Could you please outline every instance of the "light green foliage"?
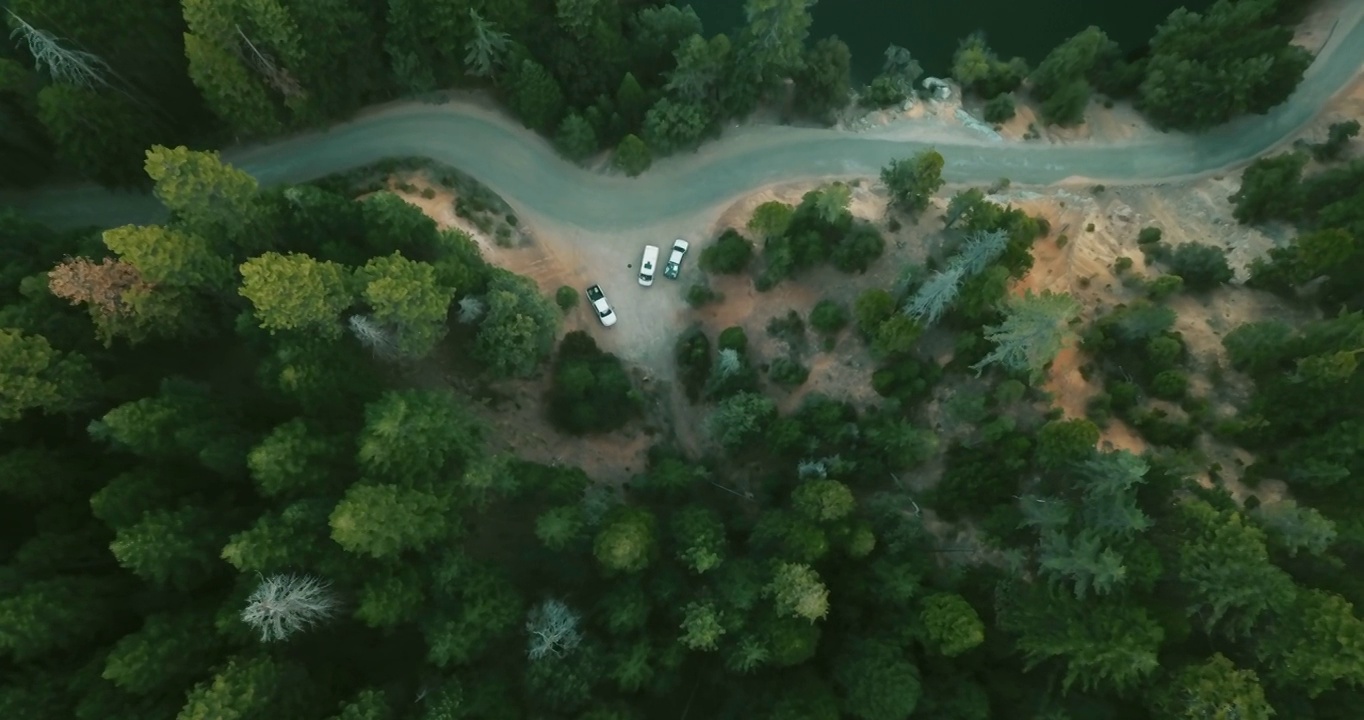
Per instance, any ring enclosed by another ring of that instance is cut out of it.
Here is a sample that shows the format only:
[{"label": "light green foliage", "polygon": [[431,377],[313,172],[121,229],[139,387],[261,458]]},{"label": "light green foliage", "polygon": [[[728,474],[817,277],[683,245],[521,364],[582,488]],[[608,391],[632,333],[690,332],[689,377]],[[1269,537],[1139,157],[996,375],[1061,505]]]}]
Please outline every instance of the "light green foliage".
[{"label": "light green foliage", "polygon": [[[700,266],[704,271],[720,274],[736,274],[745,271],[753,258],[753,244],[740,234],[731,228],[724,231],[713,244],[709,245],[701,251]],[[785,209],[789,215],[789,206],[773,203],[776,207]],[[754,219],[750,221],[750,227],[759,216],[755,212]]]},{"label": "light green foliage", "polygon": [[331,537],[347,551],[377,558],[395,557],[406,551],[423,549],[441,540],[457,535],[460,528],[459,518],[451,512],[452,500],[432,492],[398,485],[356,485],[349,489],[330,516]]},{"label": "light green foliage", "polygon": [[281,330],[311,332],[321,337],[335,339],[342,334],[341,314],[353,304],[354,295],[348,274],[340,264],[316,260],[306,255],[294,253],[283,255],[271,252],[249,260],[239,267],[243,282],[237,293],[251,301],[261,327],[273,333]]},{"label": "light green foliage", "polygon": [[795,75],[796,106],[798,110],[818,120],[827,121],[838,111],[848,104],[851,94],[851,52],[843,41],[835,37],[817,40],[805,53],[804,68]]},{"label": "light green foliage", "polygon": [[1359,619],[1351,603],[1335,594],[1313,589],[1298,589],[1295,600],[1276,618],[1267,635],[1259,641],[1257,651],[1262,662],[1266,663],[1268,680],[1277,687],[1295,689],[1315,697],[1334,687],[1364,685],[1364,622]]},{"label": "light green foliage", "polygon": [[1099,65],[1111,62],[1119,55],[1119,47],[1099,28],[1091,26],[1054,48],[1041,62],[1030,76],[1032,95],[1042,101],[1043,120],[1060,125],[1073,125],[1083,121],[1090,90],[1088,80]]},{"label": "light green foliage", "polygon": [[507,80],[508,90],[507,104],[525,126],[541,132],[550,132],[558,125],[564,113],[564,99],[562,90],[553,76],[540,63],[524,58]]},{"label": "light green foliage", "polygon": [[795,209],[790,205],[776,201],[766,201],[755,208],[747,224],[747,228],[766,238],[778,237],[784,235],[791,222]]},{"label": "light green foliage", "polygon": [[858,720],[903,720],[913,714],[923,694],[918,670],[895,645],[884,640],[859,639],[853,642],[834,665],[833,677],[843,690],[843,711]]},{"label": "light green foliage", "polygon": [[172,510],[150,510],[134,525],[119,529],[109,549],[122,567],[155,584],[187,590],[206,580],[218,566],[218,552],[226,538],[226,533],[221,527],[221,522],[203,506],[191,505]]},{"label": "light green foliage", "polygon": [[646,568],[651,562],[656,551],[656,520],[650,512],[644,509],[621,506],[612,511],[605,520],[594,541],[594,555],[607,571],[626,573],[636,573]]},{"label": "light green foliage", "polygon": [[503,376],[518,377],[529,375],[551,351],[562,315],[549,300],[541,295],[533,282],[523,277],[500,271],[494,271],[486,296],[488,310],[480,324],[474,350],[475,356],[490,367],[495,373]]},{"label": "light green foliage", "polygon": [[42,410],[46,412],[61,412],[75,407],[87,390],[92,389],[94,370],[81,355],[59,353],[43,336],[26,334],[19,330],[0,328],[0,422],[17,420],[30,410]]},{"label": "light green foliage", "polygon": [[303,419],[296,418],[275,428],[252,449],[247,457],[247,466],[258,489],[264,497],[296,496],[325,489],[332,485],[335,461],[345,452],[343,442],[338,438],[322,434]]},{"label": "light green foliage", "polygon": [[1165,633],[1161,625],[1142,608],[1119,600],[1092,599],[1082,602],[1068,595],[1043,589],[1023,591],[1011,588],[1000,597],[999,621],[1002,628],[1018,634],[1016,645],[1026,656],[1025,668],[1030,669],[1051,658],[1063,659],[1067,665],[1062,687],[1066,691],[1077,685],[1086,692],[1101,688],[1125,689],[1134,687],[1159,667],[1158,652]]},{"label": "light green foliage", "polygon": [[801,66],[803,48],[812,20],[806,0],[746,0],[744,6],[745,17],[748,23],[743,35],[746,46],[752,54],[749,61],[752,65],[752,71],[760,77],[764,83],[769,84],[788,77]]},{"label": "light green foliage", "polygon": [[284,717],[301,710],[299,688],[305,677],[300,670],[284,661],[262,656],[235,656],[210,679],[199,683],[190,692],[176,720],[248,720],[259,717]]},{"label": "light green foliage", "polygon": [[776,405],[770,398],[753,392],[742,392],[724,399],[707,420],[707,428],[712,438],[727,450],[736,450],[760,436],[776,416]]},{"label": "light green foliage", "polygon": [[537,517],[535,528],[535,535],[549,549],[557,552],[566,550],[586,537],[587,524],[582,508],[578,505],[564,505],[550,508]]},{"label": "light green foliage", "polygon": [[814,522],[831,522],[840,520],[848,516],[854,510],[856,502],[851,491],[846,485],[831,479],[812,479],[804,482],[797,487],[792,495],[791,505],[799,513]]},{"label": "light green foliage", "polygon": [[971,91],[982,97],[991,97],[1017,89],[1029,72],[1026,61],[1017,57],[1007,61],[1000,60],[987,44],[983,33],[976,32],[962,40],[954,53],[951,74],[966,90]]},{"label": "light green foliage", "polygon": [[693,149],[699,144],[710,124],[710,119],[703,106],[696,102],[677,102],[665,97],[654,104],[645,115],[642,128],[643,132],[642,139],[649,149],[662,155],[668,155],[682,150]]},{"label": "light green foliage", "polygon": [[1184,720],[1190,718],[1213,720],[1269,720],[1275,715],[1253,670],[1241,669],[1220,653],[1215,653],[1205,661],[1185,666],[1175,673],[1170,686],[1151,700],[1159,720]]},{"label": "light green foliage", "polygon": [[727,548],[725,526],[717,513],[701,506],[689,506],[678,511],[670,521],[675,543],[677,559],[693,572],[703,574],[718,567],[724,559]]},{"label": "light green foliage", "polygon": [[395,720],[395,714],[392,706],[383,690],[363,689],[353,699],[342,703],[338,714],[333,716],[328,720]]},{"label": "light green foliage", "polygon": [[422,628],[428,647],[427,660],[440,667],[471,662],[487,651],[491,644],[508,638],[525,618],[526,610],[523,599],[508,579],[495,568],[458,555],[451,555],[437,565],[431,595],[438,612],[424,622]]},{"label": "light green foliage", "polygon": [[652,165],[652,156],[649,146],[642,140],[634,134],[628,134],[619,142],[612,160],[613,167],[623,172],[630,177],[635,177],[647,170]]},{"label": "light green foliage", "polygon": [[[1202,14],[1181,8],[1172,13],[1150,41],[1151,54],[1140,89],[1140,107],[1160,125],[1187,130],[1204,130],[1245,112],[1263,113],[1284,100],[1301,79],[1312,58],[1309,50],[1294,44],[1292,28],[1275,24],[1276,3],[1272,0],[1252,0],[1248,2],[1218,2]],[[1213,87],[1222,88],[1221,92],[1208,91]]]},{"label": "light green foliage", "polygon": [[1189,501],[1180,506],[1180,514],[1188,533],[1179,551],[1179,578],[1188,596],[1188,611],[1209,631],[1216,629],[1234,637],[1249,634],[1262,614],[1278,615],[1289,605],[1293,596],[1293,585],[1290,577],[1270,562],[1263,532],[1247,522],[1241,513],[1233,511],[1220,511],[1201,501]]},{"label": "light green foliage", "polygon": [[147,617],[141,628],[121,638],[114,646],[105,660],[102,676],[127,692],[142,695],[168,688],[178,690],[202,675],[214,661],[221,642],[214,630],[211,616],[196,612],[181,612],[173,614],[154,614]]},{"label": "light green foliage", "polygon": [[85,176],[110,185],[128,185],[140,180],[136,159],[143,150],[157,139],[158,131],[165,131],[157,122],[150,122],[137,105],[121,93],[58,83],[41,88],[37,95],[37,117],[51,138],[58,156],[77,169]]},{"label": "light green foliage", "polygon": [[1234,277],[1234,273],[1227,262],[1225,252],[1220,248],[1193,242],[1180,244],[1170,253],[1167,262],[1172,273],[1181,277],[1185,286],[1195,291],[1206,291],[1231,281]]},{"label": "light green foliage", "polygon": [[478,77],[493,77],[504,63],[509,49],[509,34],[500,31],[495,23],[485,19],[474,9],[470,7],[469,16],[472,26],[472,36],[465,44],[466,54],[463,61],[467,68],[466,73]]},{"label": "light green foliage", "polygon": [[281,510],[261,515],[253,525],[232,535],[222,550],[221,558],[241,572],[269,573],[282,572],[336,555],[336,548],[327,538],[328,519],[334,507],[331,499],[315,498],[297,501],[285,506]]},{"label": "light green foliage", "polygon": [[356,271],[356,281],[362,298],[371,310],[371,315],[380,323],[397,331],[397,351],[408,358],[419,358],[428,354],[445,334],[445,322],[455,290],[442,285],[438,280],[436,268],[428,263],[411,261],[396,252],[391,255],[374,258]]},{"label": "light green foliage", "polygon": [[214,244],[229,243],[224,249],[246,250],[265,249],[262,237],[252,237],[253,227],[261,213],[256,202],[257,182],[249,174],[221,162],[216,152],[191,151],[184,147],[168,148],[157,145],[148,150],[144,167],[148,175],[155,183],[154,194],[175,216],[177,229],[203,238]]},{"label": "light green foliage", "polygon": [[413,565],[389,565],[379,572],[368,575],[358,593],[354,614],[356,618],[371,628],[386,628],[395,627],[415,619],[426,600],[425,580]]},{"label": "light green foliage", "polygon": [[12,591],[0,596],[0,655],[21,663],[82,646],[104,629],[108,620],[106,598],[114,589],[107,583],[87,577],[58,578],[27,581]]},{"label": "light green foliage", "polygon": [[779,562],[774,565],[772,579],[766,587],[766,592],[772,596],[775,608],[779,615],[804,619],[812,623],[823,618],[828,614],[829,604],[829,592],[816,570],[808,565],[783,562]]},{"label": "light green foliage", "polygon": [[926,643],[931,649],[948,657],[954,657],[984,643],[985,628],[978,614],[965,599],[958,595],[947,593],[937,593],[922,599],[919,617]]},{"label": "light green foliage", "polygon": [[726,632],[722,619],[723,613],[710,602],[691,602],[683,610],[683,619],[681,625],[682,634],[679,640],[684,646],[696,651],[715,651],[719,640]]},{"label": "light green foliage", "polygon": [[709,42],[697,32],[687,37],[678,43],[674,52],[676,65],[667,75],[666,89],[684,100],[697,102],[709,99],[724,72],[725,59],[723,49],[717,41],[718,37]]},{"label": "light green foliage", "polygon": [[1100,439],[1100,430],[1091,421],[1084,419],[1050,420],[1037,432],[1035,453],[1037,463],[1048,470],[1059,470],[1087,459],[1091,456]]},{"label": "light green foliage", "polygon": [[1313,508],[1301,506],[1289,497],[1275,502],[1261,505],[1251,512],[1251,516],[1268,534],[1271,541],[1284,548],[1291,557],[1295,557],[1300,550],[1310,555],[1320,555],[1330,547],[1337,535],[1335,523]]},{"label": "light green foliage", "polygon": [[1012,372],[1027,373],[1034,382],[1039,379],[1045,366],[1052,361],[1068,339],[1074,335],[1069,326],[1069,321],[1078,315],[1081,307],[1068,295],[1044,291],[1040,296],[1028,291],[1023,297],[1011,296],[1006,302],[1006,318],[1001,324],[986,327],[985,338],[997,345],[985,358],[972,366],[978,373],[990,364],[998,364]]},{"label": "light green foliage", "polygon": [[943,156],[935,150],[927,150],[905,159],[895,160],[882,168],[880,178],[891,194],[893,204],[915,219],[928,207],[930,199],[944,183],[941,173],[945,162]]},{"label": "light green foliage", "polygon": [[143,279],[151,284],[185,288],[218,289],[231,280],[231,265],[226,258],[217,254],[209,242],[201,237],[181,231],[160,226],[125,226],[103,232],[103,244],[125,261],[136,267]]},{"label": "light green foliage", "polygon": [[583,162],[600,148],[595,130],[582,116],[572,112],[560,123],[555,138],[556,147],[568,158],[576,162]]},{"label": "light green foliage", "polygon": [[245,459],[252,438],[239,432],[234,425],[231,411],[212,395],[207,386],[179,378],[168,378],[162,382],[158,394],[122,404],[89,425],[88,430],[92,438],[146,458],[167,459],[193,459],[212,470],[230,476],[237,476],[245,472]]},{"label": "light green foliage", "polygon": [[358,464],[366,478],[380,482],[397,482],[411,485],[433,483],[446,478],[442,474],[453,463],[473,457],[481,444],[482,428],[467,410],[447,390],[391,390],[365,408],[365,427],[358,438]]},{"label": "light green foliage", "polygon": [[1236,220],[1243,224],[1254,224],[1276,219],[1291,221],[1297,219],[1301,212],[1304,202],[1302,184],[1303,171],[1309,161],[1307,154],[1296,152],[1286,152],[1275,155],[1258,158],[1243,170],[1239,189],[1228,198],[1234,205],[1232,213]]}]

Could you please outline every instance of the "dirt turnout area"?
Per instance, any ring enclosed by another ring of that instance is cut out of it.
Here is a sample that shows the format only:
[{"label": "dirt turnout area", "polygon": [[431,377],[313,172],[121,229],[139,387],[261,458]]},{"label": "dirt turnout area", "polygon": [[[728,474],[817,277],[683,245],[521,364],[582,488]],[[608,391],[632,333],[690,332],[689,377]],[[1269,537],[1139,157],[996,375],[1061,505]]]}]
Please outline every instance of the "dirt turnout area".
[{"label": "dirt turnout area", "polygon": [[[907,265],[921,264],[944,243],[942,212],[956,187],[946,186],[917,224],[889,212],[886,188],[875,178],[852,178],[852,214],[879,227],[887,241],[885,256],[865,274],[849,276],[823,267],[760,294],[748,275],[711,277],[708,284],[725,299],[695,310],[684,302],[686,288],[703,277],[697,265],[701,251],[728,227],[743,232],[754,207],[771,200],[795,204],[820,181],[803,181],[768,186],[718,204],[699,214],[670,219],[627,233],[589,232],[515,206],[522,230],[514,243],[500,243],[454,212],[455,194],[418,174],[395,178],[390,187],[444,227],[465,231],[477,241],[488,261],[533,279],[548,296],[565,284],[580,292],[589,284],[600,283],[621,319],[614,328],[602,328],[582,303],[565,317],[564,331],[584,330],[631,366],[651,405],[651,418],[641,425],[601,438],[565,438],[548,426],[539,408],[548,379],[504,384],[507,398],[493,414],[506,447],[540,461],[579,464],[601,480],[624,481],[644,468],[647,448],[661,436],[671,436],[692,452],[702,453],[705,410],[690,405],[675,387],[673,353],[676,337],[698,322],[713,336],[733,324],[745,327],[756,363],[788,354],[786,344],[765,332],[768,321],[793,310],[805,318],[818,300],[829,297],[850,306],[861,291],[873,287],[890,287]],[[1086,321],[1140,296],[1127,278],[1157,274],[1144,261],[1135,239],[1143,226],[1160,228],[1166,243],[1200,242],[1224,248],[1241,282],[1251,260],[1292,239],[1291,227],[1248,228],[1235,223],[1228,198],[1239,186],[1239,169],[1195,182],[1134,186],[1009,187],[989,198],[1047,219],[1052,233],[1034,244],[1034,268],[1013,290],[1069,292],[1081,302]],[[1203,296],[1179,296],[1170,301],[1179,314],[1177,326],[1203,372],[1225,363],[1220,338],[1241,323],[1264,317],[1291,317],[1291,311],[1268,295],[1231,286]],[[812,370],[806,384],[790,392],[767,388],[786,410],[813,391],[858,402],[875,402],[869,379],[874,366],[861,342],[845,331],[827,352],[812,333],[801,359]],[[1082,129],[1048,132],[1043,139],[1053,143],[1104,142],[1152,133],[1129,106],[1095,106]],[[1058,356],[1045,386],[1068,417],[1081,417],[1098,387],[1083,378],[1087,358],[1071,347]],[[640,287],[635,279],[644,244],[656,244],[665,258],[674,237],[692,243],[679,282],[658,275],[653,287]],[[1331,123],[1364,116],[1364,79],[1359,78],[1291,142],[1320,142]],[[1114,419],[1103,436],[1108,446],[1139,452],[1145,448],[1138,435]],[[1303,26],[1302,38],[1324,38],[1330,13],[1321,10]],[[1229,470],[1249,461],[1242,451],[1205,447]],[[1001,130],[1006,142],[1019,142],[1030,111],[1020,104],[1020,118]],[[1124,256],[1133,262],[1126,274],[1115,273],[1114,263]],[[1195,388],[1207,389],[1207,378],[1194,376]],[[921,106],[907,112],[920,120],[927,111]],[[1363,157],[1357,142],[1348,152]]]}]

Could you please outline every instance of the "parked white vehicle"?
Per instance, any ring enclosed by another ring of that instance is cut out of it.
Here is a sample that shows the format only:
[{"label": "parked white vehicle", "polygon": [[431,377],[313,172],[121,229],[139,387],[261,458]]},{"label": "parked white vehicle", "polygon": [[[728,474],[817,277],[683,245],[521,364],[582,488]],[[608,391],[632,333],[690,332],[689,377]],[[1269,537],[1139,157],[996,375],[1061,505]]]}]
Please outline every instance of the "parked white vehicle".
[{"label": "parked white vehicle", "polygon": [[678,278],[682,261],[689,248],[689,244],[685,239],[677,238],[674,242],[669,259],[665,266],[663,273],[667,277],[674,280]]},{"label": "parked white vehicle", "polygon": [[653,282],[656,270],[656,264],[659,253],[659,247],[652,245],[646,245],[641,262],[640,272],[638,278],[640,286],[651,286]]},{"label": "parked white vehicle", "polygon": [[589,300],[603,325],[609,327],[616,323],[617,317],[613,309],[605,297],[603,292],[598,285],[594,284],[586,289],[586,293]]}]

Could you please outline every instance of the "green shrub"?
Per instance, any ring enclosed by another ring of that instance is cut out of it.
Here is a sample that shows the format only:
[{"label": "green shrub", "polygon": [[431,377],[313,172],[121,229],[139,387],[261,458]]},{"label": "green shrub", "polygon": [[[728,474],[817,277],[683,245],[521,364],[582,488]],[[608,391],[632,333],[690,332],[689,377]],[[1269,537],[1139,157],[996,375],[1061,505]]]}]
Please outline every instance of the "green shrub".
[{"label": "green shrub", "polygon": [[754,252],[753,244],[732,228],[723,232],[715,242],[702,251],[699,263],[702,270],[720,274],[737,274],[746,270],[752,259]]},{"label": "green shrub", "polygon": [[425,199],[435,199],[436,193],[434,189],[428,187],[422,189],[420,193],[421,197]]},{"label": "green shrub", "polygon": [[648,146],[637,136],[631,134],[625,136],[618,145],[612,162],[614,167],[624,172],[631,177],[635,177],[647,170],[652,165],[652,157]]},{"label": "green shrub", "polygon": [[679,380],[687,397],[693,402],[697,401],[709,378],[712,366],[711,343],[700,326],[692,326],[680,336],[675,346],[675,358]]},{"label": "green shrub", "polygon": [[846,327],[849,321],[849,315],[845,306],[833,300],[825,298],[819,301],[810,312],[809,323],[816,331],[826,334],[834,334]]},{"label": "green shrub", "polygon": [[1166,336],[1162,336],[1150,339],[1146,345],[1146,357],[1152,368],[1156,370],[1163,370],[1170,369],[1176,366],[1184,354],[1183,344],[1177,338]]},{"label": "green shrub", "polygon": [[717,344],[719,349],[733,349],[745,354],[747,347],[747,339],[745,331],[741,326],[732,326],[725,329],[720,333]]},{"label": "green shrub", "polygon": [[698,308],[713,302],[718,302],[723,299],[723,295],[713,290],[707,283],[701,282],[690,284],[686,292],[685,299],[689,306],[694,308]]},{"label": "green shrub", "polygon": [[803,344],[806,330],[805,322],[796,311],[791,310],[784,316],[779,316],[771,318],[766,326],[766,330],[768,334],[784,341],[793,347]]},{"label": "green shrub", "polygon": [[579,294],[577,290],[572,287],[566,285],[558,288],[555,294],[555,300],[557,305],[566,313],[575,307],[579,301]]},{"label": "green shrub", "polygon": [[1115,273],[1122,274],[1133,267],[1133,260],[1130,258],[1125,256],[1121,256],[1115,259],[1114,268]]},{"label": "green shrub", "polygon": [[1167,263],[1173,273],[1182,277],[1185,285],[1193,290],[1208,290],[1230,281],[1234,278],[1234,273],[1227,262],[1225,252],[1219,248],[1198,243],[1185,243],[1173,249],[1168,258]]},{"label": "green shrub", "polygon": [[1147,286],[1147,297],[1154,301],[1161,301],[1178,292],[1183,289],[1183,280],[1180,276],[1167,274],[1157,278]]},{"label": "green shrub", "polygon": [[877,288],[872,288],[861,293],[855,303],[854,312],[858,329],[865,337],[870,338],[874,336],[881,324],[895,313],[896,304],[893,298],[887,291]]},{"label": "green shrub", "polygon": [[1160,241],[1163,236],[1162,231],[1158,228],[1149,226],[1142,229],[1139,233],[1137,241],[1140,245],[1152,244]]},{"label": "green shrub", "polygon": [[1058,249],[1066,247],[1068,243],[1069,238],[1066,234],[1062,233],[1058,237],[1056,241],[1056,245]]},{"label": "green shrub", "polygon": [[1140,388],[1132,382],[1119,381],[1111,384],[1107,388],[1111,401],[1111,406],[1114,411],[1121,414],[1136,406],[1140,395]]},{"label": "green shrub", "polygon": [[804,383],[808,379],[809,369],[793,359],[786,357],[779,357],[772,362],[768,369],[768,376],[773,383],[785,387],[795,387]]},{"label": "green shrub", "polygon": [[591,336],[581,331],[567,333],[561,342],[555,362],[548,406],[550,419],[557,428],[571,434],[581,434],[606,432],[622,426],[639,411],[640,402],[624,367],[615,355],[601,351]]},{"label": "green shrub", "polygon": [[1151,386],[1151,391],[1154,396],[1165,400],[1178,401],[1185,396],[1188,386],[1188,377],[1178,370],[1167,370],[1156,375]]},{"label": "green shrub", "polygon": [[1011,120],[1016,114],[1015,100],[1010,93],[1001,93],[987,102],[983,111],[984,120],[989,123],[1000,124]]}]

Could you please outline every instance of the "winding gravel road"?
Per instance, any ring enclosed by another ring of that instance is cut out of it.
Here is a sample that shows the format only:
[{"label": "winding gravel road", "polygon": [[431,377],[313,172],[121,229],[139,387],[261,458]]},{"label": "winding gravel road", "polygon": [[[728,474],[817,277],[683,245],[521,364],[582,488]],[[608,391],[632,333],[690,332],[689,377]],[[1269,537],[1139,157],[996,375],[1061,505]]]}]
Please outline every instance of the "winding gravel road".
[{"label": "winding gravel road", "polygon": [[[827,176],[876,175],[886,162],[933,146],[946,157],[945,178],[951,182],[989,182],[1004,176],[1020,184],[1041,185],[1079,178],[1112,184],[1165,182],[1213,173],[1248,160],[1282,142],[1312,119],[1335,93],[1346,87],[1364,63],[1364,2],[1352,3],[1292,98],[1266,115],[1246,117],[1198,137],[1174,132],[1150,141],[1066,146],[990,142],[963,129],[934,129],[926,139],[772,125],[745,128],[704,146],[700,152],[659,162],[646,175],[631,179],[587,171],[561,160],[547,143],[500,114],[467,102],[427,105],[408,102],[372,111],[322,132],[296,136],[261,146],[225,150],[224,158],[267,184],[299,182],[395,156],[424,156],[462,169],[505,197],[514,207],[550,222],[590,232],[619,232],[695,215],[727,199],[772,182]],[[151,196],[106,191],[92,186],[50,188],[0,198],[57,227],[154,222],[163,215]]]}]

